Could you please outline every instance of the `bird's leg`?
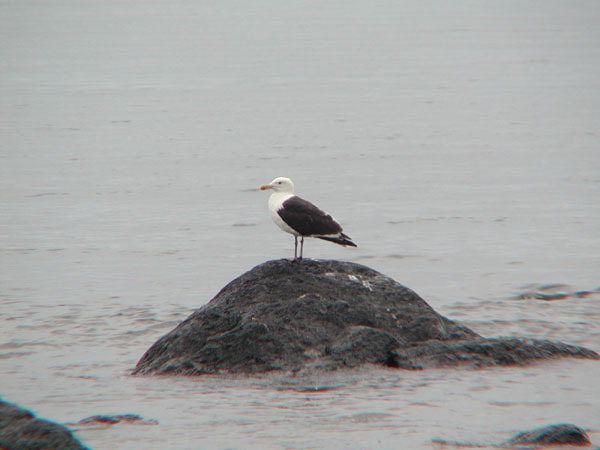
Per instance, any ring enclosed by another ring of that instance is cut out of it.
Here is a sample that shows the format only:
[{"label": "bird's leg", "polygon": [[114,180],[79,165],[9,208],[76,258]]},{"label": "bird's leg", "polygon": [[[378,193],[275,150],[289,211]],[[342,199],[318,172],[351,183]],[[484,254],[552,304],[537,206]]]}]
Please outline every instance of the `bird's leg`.
[{"label": "bird's leg", "polygon": [[302,259],[303,255],[303,248],[304,238],[302,235],[301,239],[300,252],[300,258],[298,259]]},{"label": "bird's leg", "polygon": [[295,240],[294,256],[294,260],[297,259],[297,247],[298,245],[297,236],[294,236]]}]

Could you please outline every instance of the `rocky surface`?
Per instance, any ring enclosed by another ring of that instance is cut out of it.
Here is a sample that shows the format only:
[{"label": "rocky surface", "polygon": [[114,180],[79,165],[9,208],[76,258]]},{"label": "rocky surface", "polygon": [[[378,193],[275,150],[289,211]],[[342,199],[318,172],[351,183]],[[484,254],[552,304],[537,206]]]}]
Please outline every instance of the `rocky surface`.
[{"label": "rocky surface", "polygon": [[16,405],[0,400],[0,448],[8,450],[30,450],[39,449],[84,450],[86,449],[73,435],[65,426],[41,419],[35,417],[30,411],[23,409]]},{"label": "rocky surface", "polygon": [[464,326],[438,314],[414,292],[386,276],[363,265],[329,260],[276,260],[261,264],[229,283],[207,304],[192,314],[176,328],[158,340],[142,357],[134,370],[134,374],[176,374],[195,375],[224,372],[233,373],[256,373],[274,370],[295,371],[314,368],[335,369],[369,363],[408,369],[455,366],[477,367],[523,365],[533,361],[567,356],[581,358],[600,359],[596,352],[580,347],[546,341],[526,339],[486,339]]}]

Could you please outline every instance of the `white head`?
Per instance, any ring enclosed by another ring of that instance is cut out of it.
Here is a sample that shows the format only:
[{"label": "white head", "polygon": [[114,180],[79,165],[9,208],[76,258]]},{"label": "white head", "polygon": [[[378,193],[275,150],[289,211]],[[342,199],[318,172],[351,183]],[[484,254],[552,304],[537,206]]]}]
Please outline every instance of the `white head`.
[{"label": "white head", "polygon": [[290,193],[291,195],[294,191],[294,187],[293,183],[290,178],[282,177],[278,177],[273,180],[270,184],[260,186],[260,190],[272,189],[276,192]]}]

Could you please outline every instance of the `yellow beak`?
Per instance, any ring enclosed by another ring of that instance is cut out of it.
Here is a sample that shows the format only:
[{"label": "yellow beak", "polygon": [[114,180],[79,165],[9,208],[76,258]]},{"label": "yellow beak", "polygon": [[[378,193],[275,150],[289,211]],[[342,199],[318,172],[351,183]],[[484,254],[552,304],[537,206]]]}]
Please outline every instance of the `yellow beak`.
[{"label": "yellow beak", "polygon": [[260,190],[272,189],[272,186],[268,184],[260,186]]}]

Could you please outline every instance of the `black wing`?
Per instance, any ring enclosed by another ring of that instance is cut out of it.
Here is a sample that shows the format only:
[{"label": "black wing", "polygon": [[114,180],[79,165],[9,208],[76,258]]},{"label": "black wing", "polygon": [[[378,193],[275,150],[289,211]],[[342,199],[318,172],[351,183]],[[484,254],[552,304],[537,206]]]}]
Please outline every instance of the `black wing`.
[{"label": "black wing", "polygon": [[292,228],[304,236],[327,235],[336,235],[342,232],[342,227],[328,214],[311,203],[296,196],[294,196],[284,202],[281,209],[278,212],[279,216]]}]

